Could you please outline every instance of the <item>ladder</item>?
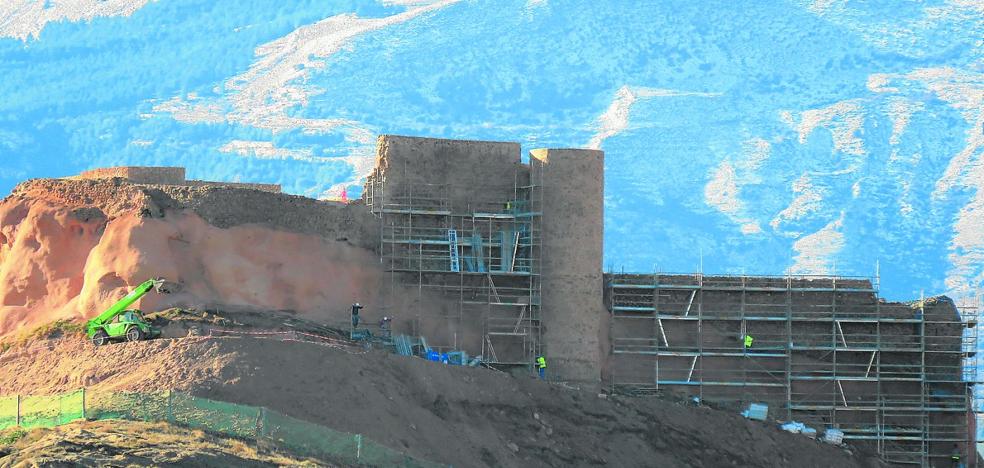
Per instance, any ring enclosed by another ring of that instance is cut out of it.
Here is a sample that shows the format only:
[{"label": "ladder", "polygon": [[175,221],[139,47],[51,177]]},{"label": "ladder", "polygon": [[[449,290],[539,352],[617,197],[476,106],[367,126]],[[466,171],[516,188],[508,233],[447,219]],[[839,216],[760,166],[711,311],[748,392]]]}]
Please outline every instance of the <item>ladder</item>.
[{"label": "ladder", "polygon": [[449,229],[448,232],[449,249],[450,259],[450,271],[455,272],[460,272],[460,263],[458,251],[458,239],[456,229]]}]

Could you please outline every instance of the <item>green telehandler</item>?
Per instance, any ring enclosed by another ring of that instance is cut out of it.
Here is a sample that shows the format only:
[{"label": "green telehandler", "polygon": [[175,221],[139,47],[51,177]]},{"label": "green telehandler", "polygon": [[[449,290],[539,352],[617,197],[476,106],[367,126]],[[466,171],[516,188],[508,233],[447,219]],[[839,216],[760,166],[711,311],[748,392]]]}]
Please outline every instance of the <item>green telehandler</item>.
[{"label": "green telehandler", "polygon": [[101,346],[113,340],[137,341],[159,337],[162,331],[151,326],[144,318],[140,310],[128,310],[127,308],[142,297],[152,289],[165,295],[168,291],[163,288],[165,280],[159,278],[145,281],[126,296],[98,316],[87,322],[86,333],[89,340],[96,346]]}]

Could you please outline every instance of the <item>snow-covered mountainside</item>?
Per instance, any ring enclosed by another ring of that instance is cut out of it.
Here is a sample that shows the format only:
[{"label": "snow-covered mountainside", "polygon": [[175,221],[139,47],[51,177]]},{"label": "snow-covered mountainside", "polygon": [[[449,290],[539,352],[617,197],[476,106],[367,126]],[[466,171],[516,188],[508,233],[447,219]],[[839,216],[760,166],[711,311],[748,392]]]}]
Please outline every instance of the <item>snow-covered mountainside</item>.
[{"label": "snow-covered mountainside", "polygon": [[525,148],[591,146],[606,150],[606,267],[637,270],[873,275],[879,262],[883,293],[893,299],[911,298],[921,291],[969,297],[984,283],[984,4],[979,0],[796,0],[765,2],[623,0],[602,4],[587,0],[372,0],[271,2],[264,0],[221,2],[198,0],[9,0],[0,6],[0,192],[26,178],[68,175],[91,167],[115,165],[182,165],[193,178],[281,183],[288,192],[316,197],[336,195],[346,186],[351,197],[370,166],[375,136],[382,133],[519,141]]}]

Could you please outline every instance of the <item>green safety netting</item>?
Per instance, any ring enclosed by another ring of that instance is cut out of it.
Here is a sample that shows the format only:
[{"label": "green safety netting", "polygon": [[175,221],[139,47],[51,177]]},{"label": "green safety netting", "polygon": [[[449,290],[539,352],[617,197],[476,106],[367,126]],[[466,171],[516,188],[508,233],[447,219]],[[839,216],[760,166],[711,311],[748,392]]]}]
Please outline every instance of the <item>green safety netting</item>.
[{"label": "green safety netting", "polygon": [[171,397],[171,421],[179,425],[211,431],[242,438],[254,438],[258,436],[258,428],[261,409],[256,407],[211,400],[178,393],[173,393]]},{"label": "green safety netting", "polygon": [[315,424],[270,411],[263,411],[261,432],[266,437],[301,454],[317,457],[330,457],[342,462],[380,466],[433,467],[445,466],[418,460],[358,435],[337,431]]},{"label": "green safety netting", "polygon": [[301,454],[316,457],[330,455],[345,461],[355,460],[359,455],[359,436],[351,434],[334,431],[318,425],[297,419],[271,411],[265,411],[262,423],[262,431],[263,435]]},{"label": "green safety netting", "polygon": [[84,417],[83,403],[84,393],[81,389],[77,391],[59,395],[45,396],[21,396],[19,405],[20,417],[20,426],[25,428],[46,427],[55,427]]},{"label": "green safety netting", "polygon": [[141,421],[164,421],[183,426],[244,439],[262,439],[271,440],[302,455],[330,459],[352,464],[417,467],[438,467],[443,465],[418,460],[358,435],[333,430],[320,425],[290,417],[264,408],[205,399],[177,392],[95,392],[80,390],[60,395],[0,397],[0,430],[19,425],[26,428],[59,426],[82,418],[91,420],[118,419]]},{"label": "green safety netting", "polygon": [[92,420],[115,419],[123,419],[137,421],[168,421],[168,392],[87,392],[86,397],[86,418]]},{"label": "green safety netting", "polygon": [[17,403],[18,397],[14,396],[12,397],[0,397],[0,430],[17,425],[17,416],[18,412]]}]

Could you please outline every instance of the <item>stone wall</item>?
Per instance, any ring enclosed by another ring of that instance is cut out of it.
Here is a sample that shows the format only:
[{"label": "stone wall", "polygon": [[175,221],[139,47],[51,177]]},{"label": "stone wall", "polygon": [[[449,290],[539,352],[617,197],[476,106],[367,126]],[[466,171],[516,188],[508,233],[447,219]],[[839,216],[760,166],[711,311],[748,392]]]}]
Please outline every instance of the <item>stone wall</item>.
[{"label": "stone wall", "polygon": [[144,184],[167,185],[180,185],[185,183],[185,168],[181,167],[146,167],[122,166],[121,167],[99,168],[82,172],[78,177],[81,179],[101,179],[118,177],[126,179],[134,183]]},{"label": "stone wall", "polygon": [[[532,198],[533,212],[541,212],[542,236],[538,242],[542,260],[539,289],[541,297],[539,311],[542,327],[542,348],[548,360],[551,378],[597,385],[600,381],[602,361],[607,344],[606,312],[603,301],[602,260],[603,200],[603,152],[590,150],[536,150],[532,155],[530,164],[522,164],[519,144],[510,142],[466,141],[383,135],[378,138],[376,168],[365,184],[364,199],[375,210],[383,208],[408,208],[465,214],[475,212],[501,213],[511,200],[524,197],[521,187],[542,184]],[[415,216],[412,225],[417,231],[448,229],[440,216]],[[483,314],[468,313],[469,320],[454,330],[455,344],[472,328],[480,332]],[[401,211],[391,211],[382,220],[385,226],[393,229],[409,224],[395,219]],[[496,287],[503,287],[509,277],[495,277]],[[418,281],[416,274],[409,281]]]},{"label": "stone wall", "polygon": [[223,182],[194,180],[188,180],[184,183],[175,185],[183,185],[197,187],[203,186],[216,187],[226,187],[240,189],[257,190],[266,192],[277,193],[281,193],[281,186],[277,184],[247,183],[233,182]]},{"label": "stone wall", "polygon": [[451,209],[457,212],[480,211],[484,205],[501,207],[503,202],[512,199],[516,185],[523,185],[528,177],[528,166],[521,163],[520,144],[511,142],[453,140],[387,135],[380,135],[377,142],[376,170],[366,182],[367,191],[373,186],[380,188],[379,198],[373,203],[390,204],[406,204],[412,198],[417,206],[439,199],[449,200]]},{"label": "stone wall", "polygon": [[596,150],[540,149],[531,151],[532,176],[534,184],[541,184],[542,240],[541,300],[544,344],[551,374],[559,379],[594,384],[600,383],[603,349],[607,335],[607,313],[603,301],[602,255],[603,251],[603,185],[604,153]]},{"label": "stone wall", "polygon": [[[815,427],[835,426],[845,431],[852,444],[860,444],[878,428],[889,437],[900,428],[917,433],[905,450],[895,449],[896,455],[919,458],[921,437],[927,437],[931,462],[947,458],[954,442],[968,441],[968,382],[962,381],[964,324],[952,301],[944,297],[927,298],[922,311],[917,300],[909,303],[884,302],[869,280],[834,278],[730,277],[723,276],[606,274],[608,302],[612,307],[611,334],[613,345],[605,380],[619,391],[647,393],[660,392],[736,408],[751,402],[769,403],[773,417],[799,421]],[[746,334],[755,338],[752,346],[745,350],[742,339]]]},{"label": "stone wall", "polygon": [[163,215],[163,211],[190,209],[212,225],[222,228],[244,225],[255,224],[292,232],[322,236],[327,239],[344,241],[366,249],[378,247],[378,224],[361,203],[340,203],[318,200],[300,196],[263,191],[245,190],[223,184],[209,186],[165,186],[143,189],[151,198],[156,209],[150,214],[154,216]]},{"label": "stone wall", "polygon": [[118,167],[100,168],[84,171],[78,175],[68,179],[76,179],[93,180],[115,178],[122,178],[132,183],[150,185],[174,185],[198,187],[225,187],[254,190],[276,193],[281,193],[281,186],[277,184],[249,183],[194,180],[187,180],[185,167],[154,167],[120,166]]},{"label": "stone wall", "polygon": [[16,199],[43,199],[53,204],[66,207],[93,207],[109,218],[115,218],[135,215],[147,218],[165,218],[168,212],[193,211],[211,225],[221,228],[249,225],[262,225],[273,229],[303,234],[318,235],[326,239],[344,241],[366,249],[378,247],[378,223],[361,203],[339,203],[268,191],[248,190],[225,184],[189,185],[153,185],[135,184],[119,178],[107,179],[76,179],[34,179],[18,184],[5,201]]}]

